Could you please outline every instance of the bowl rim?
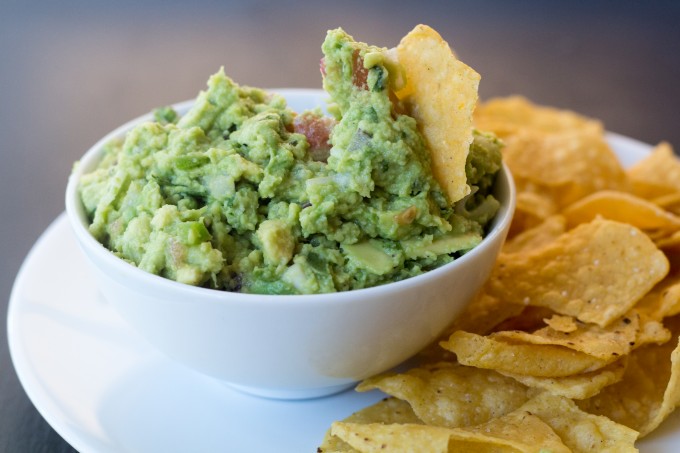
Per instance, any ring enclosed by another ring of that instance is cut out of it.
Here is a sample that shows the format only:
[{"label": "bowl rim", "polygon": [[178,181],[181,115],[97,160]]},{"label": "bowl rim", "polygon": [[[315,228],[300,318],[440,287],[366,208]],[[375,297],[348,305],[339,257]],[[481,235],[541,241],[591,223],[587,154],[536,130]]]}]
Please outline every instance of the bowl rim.
[{"label": "bowl rim", "polygon": [[[299,305],[339,303],[347,303],[353,301],[368,303],[372,296],[393,292],[399,292],[408,288],[426,285],[459,267],[464,266],[486,250],[501,235],[508,230],[514,213],[516,202],[516,190],[512,174],[504,161],[499,174],[505,184],[507,202],[502,205],[492,221],[492,226],[479,245],[453,261],[419,275],[397,281],[366,288],[328,293],[281,295],[241,293],[189,285],[144,271],[116,256],[108,249],[91,235],[84,223],[85,215],[77,189],[78,183],[85,171],[91,171],[96,162],[100,160],[103,146],[112,139],[124,137],[127,132],[137,125],[153,119],[153,113],[149,112],[133,119],[112,130],[88,149],[74,165],[73,170],[69,176],[65,194],[66,213],[70,224],[81,246],[96,254],[99,258],[119,272],[136,280],[144,280],[151,287],[159,285],[167,290],[175,292],[180,296],[186,296],[187,301],[192,301],[196,298],[209,298],[218,303],[237,303],[266,305]],[[308,96],[322,99],[327,96],[324,90],[308,88],[280,88],[266,90],[284,96],[289,102],[289,96]],[[170,105],[183,115],[193,104],[195,98]]]}]

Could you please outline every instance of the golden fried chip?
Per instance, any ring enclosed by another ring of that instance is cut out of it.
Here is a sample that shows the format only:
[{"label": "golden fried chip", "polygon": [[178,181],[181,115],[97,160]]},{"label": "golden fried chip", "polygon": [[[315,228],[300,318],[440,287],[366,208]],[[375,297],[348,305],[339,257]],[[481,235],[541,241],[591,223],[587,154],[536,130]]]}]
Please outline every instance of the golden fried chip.
[{"label": "golden fried chip", "polygon": [[[466,429],[476,435],[475,440],[484,442],[501,448],[507,446],[513,448],[506,451],[534,453],[549,452],[553,453],[570,452],[559,436],[553,431],[551,427],[535,415],[528,411],[519,409],[499,418],[491,420],[484,424]],[[489,452],[489,450],[482,447],[465,449],[465,444],[452,443],[450,451],[454,452],[465,451]],[[453,436],[451,440],[472,440],[473,438],[458,434]],[[457,429],[458,433],[464,430]]]},{"label": "golden fried chip", "polygon": [[441,343],[442,347],[455,353],[459,362],[465,365],[502,372],[543,377],[561,377],[593,371],[603,367],[614,361],[617,357],[600,358],[560,346],[552,345],[528,344],[516,344],[497,338],[481,336],[461,331],[457,331],[448,340]]},{"label": "golden fried chip", "polygon": [[526,411],[517,411],[479,426],[465,429],[461,428],[453,429],[420,425],[375,424],[367,425],[337,422],[332,425],[332,433],[342,439],[360,452],[370,453],[387,451],[394,452],[451,452],[488,453],[492,452],[523,453],[538,453],[548,451],[552,453],[566,453],[570,451],[555,432],[539,418]]},{"label": "golden fried chip", "polygon": [[569,132],[546,134],[528,130],[524,130],[506,138],[503,153],[504,160],[517,180],[524,180],[532,182],[547,191],[559,206],[566,206],[581,198],[600,190],[628,190],[628,181],[622,166],[602,135],[589,132]]},{"label": "golden fried chip", "polygon": [[656,428],[680,403],[680,347],[678,343],[678,334],[680,334],[680,317],[668,318],[668,325],[673,333],[673,340],[661,345],[649,345],[634,351],[629,357],[629,363],[621,381],[604,389],[592,398],[577,403],[584,411],[606,416],[618,423],[625,425],[640,432],[640,436],[644,436]]},{"label": "golden fried chip", "polygon": [[480,105],[475,113],[475,123],[478,128],[492,131],[502,138],[506,145],[503,151],[505,161],[513,173],[520,194],[524,191],[523,187],[530,183],[535,184],[542,195],[549,195],[559,206],[565,206],[589,194],[603,189],[626,190],[629,185],[623,168],[605,140],[601,123],[568,111],[534,105],[519,96],[502,99],[495,99]]},{"label": "golden fried chip", "polygon": [[388,397],[390,398],[385,398],[378,402],[353,414],[343,421],[358,423],[406,423],[417,424],[422,422],[416,415],[408,403],[400,399]]},{"label": "golden fried chip", "polygon": [[505,242],[502,252],[506,253],[516,253],[529,251],[540,247],[553,241],[566,231],[566,219],[561,215],[554,215],[549,217],[537,226],[523,231]]},{"label": "golden fried chip", "polygon": [[575,453],[605,452],[612,453],[638,452],[634,445],[639,432],[601,416],[594,415],[581,411],[576,404],[568,399],[544,392],[529,401],[519,409],[533,414],[549,425],[571,451]]},{"label": "golden fried chip", "polygon": [[[344,422],[362,424],[378,423],[389,424],[423,424],[414,413],[410,405],[406,402],[396,398],[386,398],[355,413],[343,420]],[[329,427],[321,444],[317,450],[317,453],[332,453],[351,452],[355,450],[352,447],[337,437],[332,435]]]},{"label": "golden fried chip", "polygon": [[448,428],[408,424],[375,424],[333,423],[332,433],[345,441],[360,452],[374,452],[391,451],[418,452],[422,451],[487,453],[494,452],[566,452],[583,453],[595,451],[602,452],[635,452],[634,443],[638,435],[636,431],[606,418],[584,412],[568,399],[544,392],[530,400],[517,410],[478,426],[466,428]]},{"label": "golden fried chip", "polygon": [[512,238],[522,232],[535,227],[539,225],[556,212],[557,208],[552,198],[546,192],[540,193],[532,191],[533,188],[520,191],[518,189],[516,200],[516,207],[509,232],[507,237]]},{"label": "golden fried chip", "polygon": [[397,48],[398,58],[406,76],[406,88],[396,94],[401,95],[409,114],[415,118],[431,152],[433,174],[452,204],[471,192],[466,179],[465,165],[470,145],[473,139],[472,115],[478,99],[477,93],[480,77],[474,70],[455,58],[449,46],[436,31],[426,25],[418,25],[402,39]]},{"label": "golden fried chip", "polygon": [[412,452],[425,451],[435,453],[449,453],[450,429],[423,425],[399,424],[363,424],[340,422],[334,422],[331,427],[331,433],[351,446],[353,450],[361,453],[394,452]]},{"label": "golden fried chip", "polygon": [[533,388],[547,391],[551,394],[561,396],[572,399],[584,399],[589,398],[597,394],[604,388],[621,380],[625,370],[626,362],[625,357],[597,370],[591,372],[562,377],[540,377],[502,372],[503,375],[510,377],[527,386]]},{"label": "golden fried chip", "polygon": [[680,160],[673,152],[672,146],[664,141],[654,148],[652,152],[627,170],[628,176],[632,183],[634,192],[639,196],[649,199],[655,198],[676,192],[680,192]]},{"label": "golden fried chip", "polygon": [[579,224],[589,222],[598,216],[632,225],[641,229],[680,228],[680,218],[666,211],[649,201],[631,194],[617,191],[599,191],[582,199],[567,207],[562,213],[566,218],[570,229]]},{"label": "golden fried chip", "polygon": [[639,229],[617,222],[597,219],[590,223],[581,225],[563,235],[548,245],[520,256],[516,254],[502,254],[489,282],[488,290],[491,295],[516,304],[527,303],[533,305],[548,307],[558,313],[573,316],[582,321],[605,326],[628,311],[640,298],[668,273],[669,263],[663,253]]},{"label": "golden fried chip", "polygon": [[443,426],[451,428],[477,425],[511,412],[529,399],[528,388],[515,380],[501,375],[493,371],[470,367],[466,367],[456,363],[442,362],[408,370],[404,373],[381,375],[367,379],[357,386],[357,391],[377,389],[408,402],[419,419],[430,425]]},{"label": "golden fried chip", "polygon": [[606,360],[612,357],[620,357],[629,353],[637,338],[641,328],[640,323],[640,315],[633,311],[604,327],[594,324],[587,324],[579,322],[574,331],[566,332],[558,331],[549,326],[531,333],[519,331],[505,331],[492,334],[493,338],[517,344],[521,343],[525,344],[550,345],[560,346],[587,354],[591,356]]},{"label": "golden fried chip", "polygon": [[601,122],[583,116],[570,111],[535,105],[522,96],[511,96],[511,97],[491,99],[479,106],[476,110],[474,116],[475,125],[481,130],[492,131],[502,138],[526,129],[548,133],[553,133],[577,131],[583,131],[602,134],[603,130]]},{"label": "golden fried chip", "polygon": [[637,309],[651,318],[660,321],[666,317],[674,316],[680,313],[680,272],[675,272],[670,274],[649,292],[643,298],[636,306]]}]

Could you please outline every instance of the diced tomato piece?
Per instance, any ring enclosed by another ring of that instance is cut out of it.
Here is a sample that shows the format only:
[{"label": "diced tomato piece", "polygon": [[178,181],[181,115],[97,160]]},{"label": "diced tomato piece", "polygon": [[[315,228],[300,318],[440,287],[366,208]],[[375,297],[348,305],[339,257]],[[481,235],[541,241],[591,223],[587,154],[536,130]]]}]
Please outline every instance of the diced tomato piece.
[{"label": "diced tomato piece", "polygon": [[363,60],[360,55],[359,50],[355,50],[353,54],[353,84],[358,88],[367,90],[368,88],[367,82],[369,71],[368,73],[368,69],[364,68]]},{"label": "diced tomato piece", "polygon": [[[361,89],[368,89],[367,81],[368,77],[368,69],[364,68],[363,61],[358,50],[353,51],[352,67],[353,65],[352,81],[353,85]],[[326,72],[325,59],[321,57],[320,64],[320,71],[323,77],[326,77]]]},{"label": "diced tomato piece", "polygon": [[295,132],[305,135],[310,146],[309,152],[314,160],[321,161],[326,161],[331,146],[329,142],[330,134],[337,121],[329,117],[321,117],[308,113],[304,113],[295,117],[293,124]]}]

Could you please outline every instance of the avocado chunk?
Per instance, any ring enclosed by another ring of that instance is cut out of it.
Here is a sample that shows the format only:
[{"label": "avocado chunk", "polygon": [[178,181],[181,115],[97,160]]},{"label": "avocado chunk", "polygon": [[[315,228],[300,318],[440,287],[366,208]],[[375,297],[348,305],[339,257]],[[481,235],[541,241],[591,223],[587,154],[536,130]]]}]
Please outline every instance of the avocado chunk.
[{"label": "avocado chunk", "polygon": [[294,288],[298,292],[301,294],[312,294],[319,293],[322,289],[315,273],[304,256],[297,256],[294,263],[285,270],[282,275],[282,280]]},{"label": "avocado chunk", "polygon": [[296,242],[290,228],[284,221],[277,219],[266,220],[261,223],[256,234],[261,246],[265,262],[270,265],[279,265],[288,263],[292,258]]},{"label": "avocado chunk", "polygon": [[421,238],[405,240],[401,242],[405,254],[408,259],[415,259],[424,257],[430,255],[436,255],[449,254],[461,251],[466,251],[472,249],[482,241],[482,237],[478,234],[473,232],[462,234],[448,234],[434,239],[430,242]]},{"label": "avocado chunk", "polygon": [[389,272],[394,268],[395,264],[391,256],[389,255],[374,241],[369,240],[354,244],[342,245],[343,250],[348,258],[358,267],[378,275],[383,275]]}]

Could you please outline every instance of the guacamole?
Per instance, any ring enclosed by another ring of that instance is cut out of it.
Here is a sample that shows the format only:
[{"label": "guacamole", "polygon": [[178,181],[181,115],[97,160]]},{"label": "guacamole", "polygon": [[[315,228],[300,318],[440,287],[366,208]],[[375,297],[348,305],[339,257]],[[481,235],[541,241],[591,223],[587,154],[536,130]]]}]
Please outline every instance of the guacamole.
[{"label": "guacamole", "polygon": [[99,167],[82,177],[78,190],[90,221],[89,232],[116,255],[146,271],[184,283],[229,291],[266,294],[302,294],[344,291],[374,286],[414,276],[448,263],[478,244],[500,204],[490,193],[501,164],[500,143],[493,135],[475,133],[465,167],[472,194],[451,205],[433,177],[428,150],[415,120],[405,113],[391,91],[393,65],[382,57],[384,50],[357,42],[339,28],[329,32],[323,44],[322,80],[331,100],[329,117],[318,111],[294,113],[281,96],[234,83],[221,70],[209,78],[207,90],[200,93],[191,109],[182,117],[168,107],[155,111],[155,121],[138,125],[122,139],[106,144]]}]

